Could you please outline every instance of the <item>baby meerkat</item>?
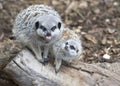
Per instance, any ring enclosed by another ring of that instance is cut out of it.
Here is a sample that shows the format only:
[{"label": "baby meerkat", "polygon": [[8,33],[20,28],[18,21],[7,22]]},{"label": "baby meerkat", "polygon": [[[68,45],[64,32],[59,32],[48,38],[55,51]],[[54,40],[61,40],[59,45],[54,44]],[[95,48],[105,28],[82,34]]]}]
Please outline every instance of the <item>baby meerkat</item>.
[{"label": "baby meerkat", "polygon": [[62,63],[62,59],[63,60],[67,62],[71,63],[72,60],[76,58],[79,58],[81,53],[82,53],[82,48],[81,41],[78,35],[73,31],[67,28],[65,30],[64,28],[63,34],[61,39],[55,43],[54,44],[52,48],[53,48],[53,54],[55,58],[55,63],[54,61],[55,67],[55,72],[57,73],[59,70]]},{"label": "baby meerkat", "polygon": [[[59,40],[62,35],[63,30],[63,26],[60,15],[52,8],[48,6],[44,5],[33,5],[29,7],[24,10],[18,14],[15,20],[15,21],[13,29],[13,33],[14,35],[17,39],[19,41],[24,45],[26,46],[33,51],[36,56],[37,60],[38,60],[43,63],[45,63],[47,61],[48,51],[49,53],[49,48],[52,44],[58,40]],[[42,57],[41,53],[43,52],[43,57],[44,58],[40,58]],[[43,49],[43,51],[41,50]]]}]

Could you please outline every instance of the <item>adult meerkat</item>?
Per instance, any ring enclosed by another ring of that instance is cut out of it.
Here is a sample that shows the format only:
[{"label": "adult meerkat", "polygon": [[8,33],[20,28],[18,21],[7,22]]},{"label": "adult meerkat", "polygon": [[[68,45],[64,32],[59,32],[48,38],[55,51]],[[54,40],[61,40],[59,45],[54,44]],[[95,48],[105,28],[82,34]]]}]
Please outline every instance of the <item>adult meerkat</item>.
[{"label": "adult meerkat", "polygon": [[78,35],[73,31],[67,28],[65,30],[64,28],[63,34],[61,39],[55,43],[54,44],[52,48],[53,48],[53,52],[52,52],[55,58],[55,63],[54,61],[55,67],[55,72],[57,73],[59,70],[62,63],[62,59],[63,60],[70,63],[73,59],[80,57],[80,55],[82,52],[82,48],[81,41]]},{"label": "adult meerkat", "polygon": [[[63,26],[60,15],[52,8],[48,6],[44,5],[33,5],[25,9],[16,16],[18,17],[16,17],[13,29],[13,33],[14,35],[17,39],[19,41],[24,45],[31,49],[34,53],[37,59],[38,60],[43,63],[46,61],[47,61],[48,51],[49,53],[49,47],[55,42],[62,36],[63,28]],[[42,52],[41,50],[43,47],[43,58],[40,57],[42,57],[41,52]]]}]

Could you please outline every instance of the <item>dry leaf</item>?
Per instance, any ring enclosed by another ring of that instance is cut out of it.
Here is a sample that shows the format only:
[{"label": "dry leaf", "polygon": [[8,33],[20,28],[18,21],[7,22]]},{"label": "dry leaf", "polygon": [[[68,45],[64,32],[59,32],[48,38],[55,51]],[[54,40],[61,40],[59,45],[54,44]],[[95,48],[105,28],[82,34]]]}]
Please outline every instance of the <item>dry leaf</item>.
[{"label": "dry leaf", "polygon": [[82,26],[80,26],[77,28],[72,29],[77,33],[80,33],[81,31]]},{"label": "dry leaf", "polygon": [[112,29],[108,28],[108,32],[111,34],[113,34],[115,31],[115,29]]},{"label": "dry leaf", "polygon": [[107,43],[107,39],[108,38],[104,37],[101,42],[102,42],[103,46],[104,45]]},{"label": "dry leaf", "polygon": [[95,44],[97,44],[97,41],[95,37],[91,35],[86,34],[85,37],[86,39],[94,43]]},{"label": "dry leaf", "polygon": [[87,1],[81,1],[79,5],[80,8],[87,8],[88,6],[88,5]]},{"label": "dry leaf", "polygon": [[70,13],[70,11],[74,9],[74,10],[78,8],[78,1],[72,1],[72,2],[65,11],[66,14]]}]

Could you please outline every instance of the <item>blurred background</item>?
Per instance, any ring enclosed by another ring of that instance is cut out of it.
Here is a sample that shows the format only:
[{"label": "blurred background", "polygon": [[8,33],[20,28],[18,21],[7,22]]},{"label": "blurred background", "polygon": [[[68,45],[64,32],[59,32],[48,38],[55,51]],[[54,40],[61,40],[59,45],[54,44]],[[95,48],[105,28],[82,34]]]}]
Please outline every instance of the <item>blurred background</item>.
[{"label": "blurred background", "polygon": [[31,5],[40,4],[46,4],[53,7],[56,11],[58,11],[61,16],[64,23],[66,27],[70,27],[69,28],[74,30],[81,38],[83,47],[83,52],[81,61],[89,63],[103,62],[107,61],[108,62],[112,62],[119,61],[120,55],[120,0],[0,0],[0,41],[2,41],[12,35],[11,31],[16,15],[22,10],[26,8]]}]

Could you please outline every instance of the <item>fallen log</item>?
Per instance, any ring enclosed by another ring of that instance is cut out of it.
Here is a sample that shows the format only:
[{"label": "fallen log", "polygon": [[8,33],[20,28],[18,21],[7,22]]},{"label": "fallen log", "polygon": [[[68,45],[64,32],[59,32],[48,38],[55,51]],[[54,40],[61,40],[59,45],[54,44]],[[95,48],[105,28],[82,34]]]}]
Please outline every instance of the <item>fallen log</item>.
[{"label": "fallen log", "polygon": [[29,50],[25,49],[26,50],[22,50],[7,66],[4,69],[5,72],[10,75],[14,82],[15,82],[20,86],[120,86],[120,77],[116,73],[101,67],[101,66],[95,64],[91,64],[81,63],[79,65],[75,65],[67,66],[63,65],[60,71],[56,74],[54,70],[54,66],[50,63],[49,64],[45,66],[38,62]]}]

